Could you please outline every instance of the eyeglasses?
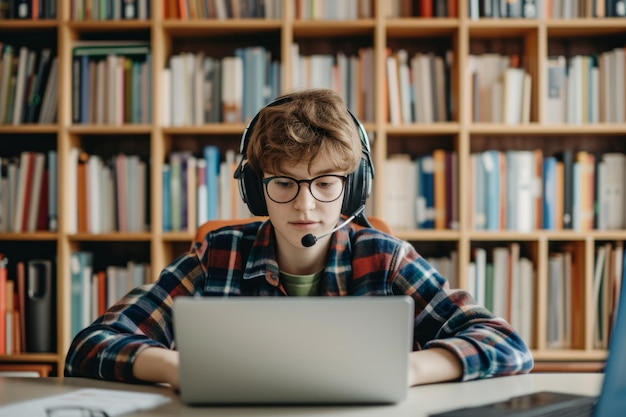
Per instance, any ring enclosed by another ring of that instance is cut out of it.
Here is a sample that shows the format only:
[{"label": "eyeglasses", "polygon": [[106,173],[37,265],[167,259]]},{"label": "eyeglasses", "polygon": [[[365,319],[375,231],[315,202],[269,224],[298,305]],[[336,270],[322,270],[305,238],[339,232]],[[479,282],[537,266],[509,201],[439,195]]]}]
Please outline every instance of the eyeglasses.
[{"label": "eyeglasses", "polygon": [[265,186],[268,197],[273,201],[281,204],[293,201],[299,194],[301,184],[306,183],[312,196],[318,201],[326,203],[337,200],[343,192],[347,176],[335,175],[329,174],[315,177],[315,178],[303,180],[297,180],[291,177],[283,176],[275,176],[264,178],[262,181]]}]

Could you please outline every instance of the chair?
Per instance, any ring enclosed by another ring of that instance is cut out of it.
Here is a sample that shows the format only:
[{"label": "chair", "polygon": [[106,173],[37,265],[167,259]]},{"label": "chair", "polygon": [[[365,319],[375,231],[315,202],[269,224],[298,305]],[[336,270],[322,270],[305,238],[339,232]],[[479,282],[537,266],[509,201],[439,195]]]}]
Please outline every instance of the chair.
[{"label": "chair", "polygon": [[[267,217],[256,216],[256,217],[234,219],[222,220],[209,220],[198,227],[194,238],[193,243],[202,242],[206,234],[211,231],[226,226],[242,224],[257,221],[263,221],[267,219]],[[392,231],[389,225],[382,219],[374,217],[368,217],[368,220],[372,226],[376,229],[391,235]],[[355,225],[359,228],[363,226]]]}]

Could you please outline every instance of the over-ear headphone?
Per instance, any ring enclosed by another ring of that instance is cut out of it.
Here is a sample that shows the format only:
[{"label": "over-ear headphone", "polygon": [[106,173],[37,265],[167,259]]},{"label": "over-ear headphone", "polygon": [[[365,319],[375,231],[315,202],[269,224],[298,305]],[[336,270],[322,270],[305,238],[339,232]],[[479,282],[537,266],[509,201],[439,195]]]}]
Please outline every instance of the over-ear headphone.
[{"label": "over-ear headphone", "polygon": [[[367,134],[363,126],[353,113],[346,109],[356,126],[360,136],[362,147],[362,158],[356,170],[347,176],[341,211],[343,215],[349,216],[358,211],[364,206],[371,191],[374,169],[370,153],[370,146]],[[268,212],[264,196],[262,177],[247,164],[247,148],[250,135],[262,109],[251,119],[243,133],[240,145],[241,160],[234,174],[234,178],[238,180],[240,195],[252,214],[258,216],[267,216]],[[264,108],[276,106],[291,101],[291,97],[281,97],[267,104]]]}]

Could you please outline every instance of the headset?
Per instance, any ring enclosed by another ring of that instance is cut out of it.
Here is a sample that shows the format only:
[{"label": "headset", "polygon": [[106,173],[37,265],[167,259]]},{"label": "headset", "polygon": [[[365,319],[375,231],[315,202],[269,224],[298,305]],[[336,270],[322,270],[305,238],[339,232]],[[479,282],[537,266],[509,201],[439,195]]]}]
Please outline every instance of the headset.
[{"label": "headset", "polygon": [[[348,174],[345,186],[341,214],[354,217],[358,216],[356,222],[365,226],[371,226],[362,213],[367,199],[370,195],[374,173],[374,169],[370,152],[370,146],[368,136],[363,126],[350,110],[346,109],[351,118],[356,125],[360,136],[362,147],[362,155],[360,163],[354,172]],[[234,178],[238,180],[240,196],[253,215],[260,216],[267,216],[268,212],[265,200],[262,177],[247,164],[247,148],[251,133],[258,118],[263,108],[249,122],[242,135],[240,146],[241,160],[234,174]],[[281,105],[292,100],[292,97],[281,97],[267,104],[264,108]]]}]

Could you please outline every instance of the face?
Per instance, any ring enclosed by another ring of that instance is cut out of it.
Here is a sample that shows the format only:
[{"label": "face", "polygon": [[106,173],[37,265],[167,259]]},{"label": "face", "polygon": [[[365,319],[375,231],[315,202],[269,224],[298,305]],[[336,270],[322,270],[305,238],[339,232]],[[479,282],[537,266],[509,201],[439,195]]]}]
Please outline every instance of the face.
[{"label": "face", "polygon": [[[328,237],[322,239],[310,248],[305,248],[301,242],[302,237],[308,234],[319,235],[329,231],[336,225],[340,214],[344,194],[343,181],[339,178],[329,177],[329,182],[300,183],[300,190],[295,199],[286,203],[277,203],[267,196],[267,188],[264,186],[264,193],[269,215],[274,227],[279,248],[284,250],[289,248],[313,250],[321,250],[325,253],[330,241]],[[276,175],[292,177],[297,180],[305,180],[329,174],[342,176],[346,173],[329,170],[323,161],[316,160],[312,165],[309,173],[307,162],[291,167],[286,167],[282,173],[265,173],[264,178],[272,177]],[[336,200],[329,202],[321,202],[314,198],[309,187],[314,187],[318,197],[327,191],[329,187],[341,187],[341,194]],[[287,184],[279,183],[278,187],[298,187],[293,184]]]}]

